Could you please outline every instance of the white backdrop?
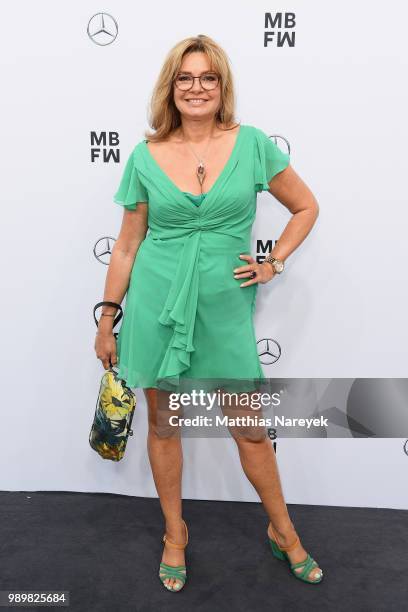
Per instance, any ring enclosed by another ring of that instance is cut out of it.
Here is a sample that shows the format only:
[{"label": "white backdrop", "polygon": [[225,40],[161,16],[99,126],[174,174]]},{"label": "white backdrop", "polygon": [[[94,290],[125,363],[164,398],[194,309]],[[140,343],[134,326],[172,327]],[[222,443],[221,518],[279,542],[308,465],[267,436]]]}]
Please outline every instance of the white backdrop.
[{"label": "white backdrop", "polygon": [[[87,442],[103,367],[94,354],[93,304],[101,300],[107,267],[95,258],[92,248],[102,237],[117,237],[123,210],[112,201],[128,154],[144,135],[150,94],[166,52],[180,39],[203,32],[221,43],[230,57],[236,83],[238,120],[286,138],[291,146],[291,164],[313,191],[320,203],[320,216],[311,234],[288,260],[284,275],[259,288],[255,324],[258,338],[274,338],[283,349],[280,359],[263,370],[269,377],[407,377],[408,354],[406,261],[407,196],[406,191],[407,93],[406,4],[392,0],[386,4],[345,1],[329,7],[321,0],[307,2],[281,0],[279,6],[258,1],[222,3],[207,0],[204,10],[185,0],[137,5],[118,0],[107,7],[85,0],[78,6],[41,0],[34,5],[26,0],[3,8],[4,26],[1,39],[2,84],[2,197],[3,243],[2,274],[2,370],[5,389],[2,405],[1,490],[97,491],[156,497],[146,451],[146,407],[141,389],[125,459],[118,464],[101,460]],[[405,486],[408,461],[401,439],[281,439],[278,445],[278,458],[286,499],[290,503],[408,508],[408,494]],[[259,499],[241,470],[234,441],[226,439],[184,439],[184,498],[251,501]],[[285,208],[268,193],[258,195],[258,213],[253,235],[254,255],[257,240],[276,240],[290,217]],[[295,13],[295,46],[264,45],[264,14],[272,9]],[[118,36],[110,45],[95,45],[86,32],[91,16],[105,10],[118,22]],[[119,133],[121,162],[91,158],[90,133]]]}]

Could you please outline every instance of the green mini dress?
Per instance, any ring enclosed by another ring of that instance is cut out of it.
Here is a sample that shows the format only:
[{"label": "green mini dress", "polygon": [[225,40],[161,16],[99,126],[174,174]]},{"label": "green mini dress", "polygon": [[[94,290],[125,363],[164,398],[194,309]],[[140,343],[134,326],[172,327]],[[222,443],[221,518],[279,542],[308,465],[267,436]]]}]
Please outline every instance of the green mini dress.
[{"label": "green mini dress", "polygon": [[117,338],[118,375],[131,387],[163,389],[173,391],[222,387],[228,390],[249,391],[266,381],[259,358],[253,321],[258,283],[241,288],[242,279],[235,279],[233,269],[248,263],[238,255],[250,254],[252,226],[255,220],[257,193],[269,189],[268,182],[290,164],[290,158],[260,128],[241,124],[230,157],[210,190],[198,196],[180,190],[161,168],[151,154],[145,139],[139,142],[129,156],[113,202],[134,211],[140,201],[148,204],[148,231],[137,252],[131,272],[122,322]]}]

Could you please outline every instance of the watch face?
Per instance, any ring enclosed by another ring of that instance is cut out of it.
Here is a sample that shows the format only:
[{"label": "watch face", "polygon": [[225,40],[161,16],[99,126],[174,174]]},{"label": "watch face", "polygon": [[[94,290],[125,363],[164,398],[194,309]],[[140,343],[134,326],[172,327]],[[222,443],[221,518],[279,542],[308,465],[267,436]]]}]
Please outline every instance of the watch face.
[{"label": "watch face", "polygon": [[280,273],[283,271],[284,267],[284,263],[280,261],[275,261],[275,263],[274,265],[277,272]]}]

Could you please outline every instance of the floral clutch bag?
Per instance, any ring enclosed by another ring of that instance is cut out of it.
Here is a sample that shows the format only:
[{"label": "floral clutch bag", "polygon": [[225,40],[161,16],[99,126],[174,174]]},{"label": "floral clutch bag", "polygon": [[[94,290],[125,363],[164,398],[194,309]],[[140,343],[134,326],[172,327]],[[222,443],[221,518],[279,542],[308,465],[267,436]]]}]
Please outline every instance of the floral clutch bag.
[{"label": "floral clutch bag", "polygon": [[[104,459],[109,459],[113,461],[120,461],[124,455],[129,435],[134,435],[131,426],[136,404],[136,396],[126,384],[126,381],[118,377],[118,373],[110,361],[110,366],[103,375],[100,384],[93,421],[89,437],[90,446]],[[94,310],[94,320],[98,324],[95,314],[96,308],[103,304],[114,304],[109,302],[102,302],[95,305]],[[114,323],[114,327],[122,316],[122,311]]]},{"label": "floral clutch bag", "polygon": [[125,381],[119,379],[115,370],[111,367],[103,374],[98,395],[93,423],[90,431],[89,442],[91,446],[102,458],[117,461],[121,460],[125,452],[128,436],[133,434],[131,427],[136,401],[135,396],[131,389],[125,385]]}]

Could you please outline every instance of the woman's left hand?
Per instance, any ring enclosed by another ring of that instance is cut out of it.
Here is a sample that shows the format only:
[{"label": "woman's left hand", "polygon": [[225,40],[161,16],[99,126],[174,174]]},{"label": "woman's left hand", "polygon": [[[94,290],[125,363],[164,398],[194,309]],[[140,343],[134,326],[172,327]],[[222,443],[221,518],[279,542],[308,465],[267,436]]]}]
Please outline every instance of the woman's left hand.
[{"label": "woman's left hand", "polygon": [[258,283],[266,283],[274,277],[276,273],[273,268],[269,263],[258,264],[252,256],[243,254],[239,257],[245,260],[249,263],[234,269],[234,278],[239,279],[249,278],[249,280],[241,284],[240,287],[244,287]]}]

